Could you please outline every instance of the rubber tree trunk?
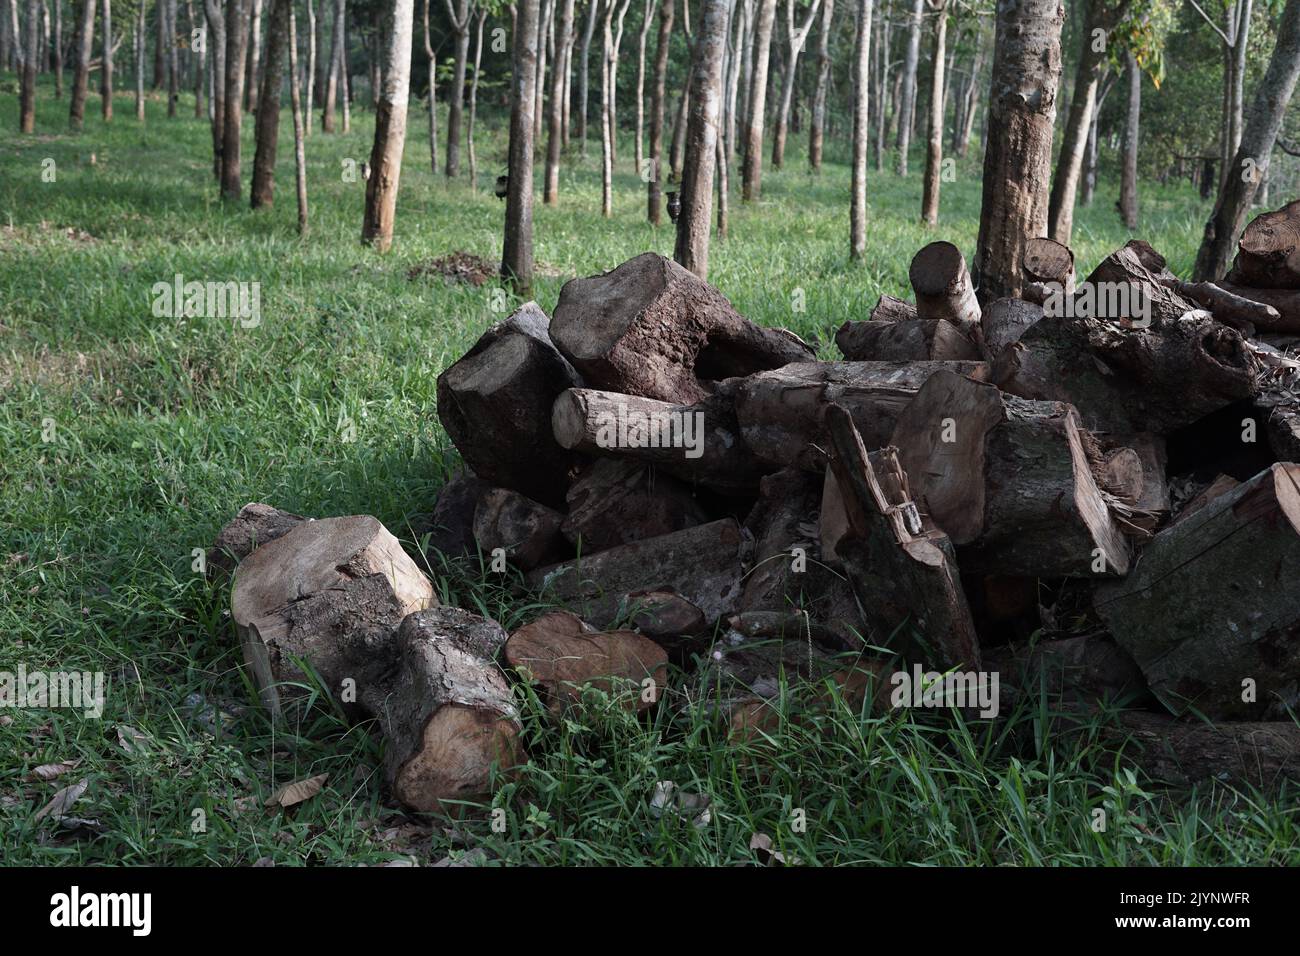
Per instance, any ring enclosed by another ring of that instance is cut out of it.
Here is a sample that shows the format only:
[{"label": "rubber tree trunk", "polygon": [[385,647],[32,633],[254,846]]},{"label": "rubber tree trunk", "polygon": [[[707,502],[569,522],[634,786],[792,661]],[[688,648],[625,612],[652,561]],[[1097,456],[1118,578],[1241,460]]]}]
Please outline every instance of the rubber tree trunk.
[{"label": "rubber tree trunk", "polygon": [[[288,46],[291,98],[294,132],[296,196],[298,233],[301,238],[307,235],[309,218],[305,160],[305,132],[304,121],[309,112],[303,109],[298,70],[298,63],[296,17],[292,0],[288,0],[289,16],[289,33]],[[311,83],[311,71],[309,67],[305,76],[307,92],[310,97]],[[308,45],[313,44],[314,38],[309,29]]]},{"label": "rubber tree trunk", "polygon": [[[145,70],[147,3],[143,0],[138,4],[133,33],[133,52],[135,63],[135,114],[138,122],[145,122],[144,78]],[[212,30],[208,29],[208,36],[212,37]],[[219,170],[214,166],[214,172]]]},{"label": "rubber tree trunk", "polygon": [[645,96],[645,79],[646,51],[648,35],[653,22],[656,0],[645,0],[643,11],[643,19],[638,35],[638,53],[636,77],[634,147],[634,166],[639,176],[643,173],[645,156],[644,152],[645,114],[644,104]]},{"label": "rubber tree trunk", "polygon": [[601,121],[602,167],[602,216],[609,219],[612,215],[612,203],[613,137],[611,107],[613,95],[612,91],[611,65],[613,40],[612,21],[615,0],[606,0],[602,22]]},{"label": "rubber tree trunk", "polygon": [[868,150],[871,25],[873,14],[873,0],[859,0],[853,63],[853,115],[850,218],[850,258],[856,261],[863,259],[866,243],[866,179]]},{"label": "rubber tree trunk", "polygon": [[649,176],[647,186],[647,210],[649,222],[656,227],[662,223],[661,200],[661,175],[664,133],[666,92],[666,78],[675,12],[675,0],[662,0],[659,12],[659,23],[655,61],[653,69],[649,135]]},{"label": "rubber tree trunk", "polygon": [[972,274],[982,303],[1005,297],[1019,298],[1024,281],[1021,261],[1026,241],[1046,234],[1053,131],[1061,67],[1060,40],[1064,12],[1059,0],[1023,0],[1018,4],[1007,2],[998,5],[983,171],[981,219]]},{"label": "rubber tree trunk", "polygon": [[335,117],[343,59],[344,26],[346,17],[346,0],[335,0],[335,13],[332,33],[330,57],[326,68],[327,74],[325,85],[321,128],[323,132],[330,133],[335,132]]},{"label": "rubber tree trunk", "polygon": [[470,20],[472,12],[470,0],[460,0],[453,6],[452,0],[447,0],[447,11],[453,34],[454,44],[454,54],[452,84],[450,90],[446,137],[445,175],[449,178],[459,176],[464,95],[470,39]]},{"label": "rubber tree trunk", "polygon": [[39,0],[28,0],[26,21],[25,51],[21,76],[20,111],[20,130],[24,133],[34,133],[35,113],[35,91],[39,49]]},{"label": "rubber tree trunk", "polygon": [[[1107,8],[1107,0],[1088,0],[1081,46],[1069,112],[1050,197],[1048,236],[1067,246],[1071,241],[1074,205],[1084,163],[1090,125],[1096,105],[1097,92],[1105,65],[1109,33],[1128,0],[1123,0],[1112,10]],[[1105,31],[1100,37],[1095,35],[1097,30]]]},{"label": "rubber tree trunk", "polygon": [[822,0],[822,4],[817,53],[817,81],[814,94],[811,121],[809,125],[809,167],[815,172],[820,172],[822,165],[826,117],[826,107],[831,67],[829,45],[834,9],[834,0]]},{"label": "rubber tree trunk", "polygon": [[488,10],[484,8],[478,11],[475,45],[474,72],[470,81],[469,102],[469,109],[466,134],[471,190],[476,190],[478,170],[475,143],[475,129],[477,110],[477,97],[481,66],[484,26]]},{"label": "rubber tree trunk", "polygon": [[281,89],[288,45],[289,21],[293,0],[271,0],[272,6],[268,18],[265,46],[265,60],[262,75],[262,89],[258,98],[259,107],[255,124],[255,155],[250,195],[252,208],[270,207],[273,203],[275,162],[277,155]]},{"label": "rubber tree trunk", "polygon": [[389,0],[384,13],[382,70],[383,85],[376,109],[374,140],[370,158],[370,176],[367,182],[365,211],[361,239],[382,253],[391,248],[407,122],[414,9],[414,0]]},{"label": "rubber tree trunk", "polygon": [[556,38],[556,60],[552,68],[551,91],[544,191],[544,203],[553,206],[558,205],[558,189],[559,171],[563,138],[564,95],[565,73],[563,68],[564,48],[573,27],[574,9],[574,0],[559,0],[560,8]]},{"label": "rubber tree trunk", "polygon": [[773,169],[780,169],[784,162],[784,154],[788,130],[790,126],[794,91],[797,81],[797,66],[815,17],[820,8],[821,0],[813,0],[809,5],[805,19],[797,28],[793,24],[793,0],[787,0],[787,54],[782,87],[782,97],[774,129],[772,155]]},{"label": "rubber tree trunk", "polygon": [[55,99],[61,99],[63,94],[63,71],[64,67],[63,54],[63,34],[62,27],[63,13],[62,0],[54,0],[52,35],[51,67],[54,75],[55,87]]},{"label": "rubber tree trunk", "polygon": [[101,99],[101,113],[104,123],[111,123],[113,116],[113,52],[111,0],[102,0],[101,17],[101,42],[102,58],[100,87]]},{"label": "rubber tree trunk", "polygon": [[586,153],[590,81],[589,60],[589,53],[599,10],[602,0],[588,0],[588,10],[579,55],[579,90],[578,129],[577,134],[580,140],[581,155],[585,157]]},{"label": "rubber tree trunk", "polygon": [[431,42],[430,27],[430,7],[433,0],[424,0],[423,11],[423,43],[425,55],[428,62],[428,95],[427,99],[428,111],[428,136],[431,171],[436,175],[438,171],[438,160],[437,137],[438,130],[437,113],[437,56]]},{"label": "rubber tree trunk", "polygon": [[[194,118],[199,119],[203,118],[206,114],[203,103],[206,81],[206,45],[202,51],[195,51],[191,45],[189,58],[195,97],[194,108]],[[186,0],[187,20],[192,37],[198,28],[194,15],[192,0]]]},{"label": "rubber tree trunk", "polygon": [[722,98],[722,70],[729,17],[729,0],[704,0],[694,46],[692,96],[686,136],[686,148],[681,187],[681,211],[678,218],[674,258],[681,265],[702,279],[707,279],[713,188],[718,144],[717,140]]},{"label": "rubber tree trunk", "polygon": [[982,26],[977,24],[978,37],[975,56],[971,69],[971,76],[966,90],[962,107],[962,122],[954,131],[954,151],[958,158],[966,158],[978,110],[980,83],[980,75],[984,66],[986,45],[985,32]]},{"label": "rubber tree trunk", "polygon": [[317,17],[313,0],[306,0],[307,26],[305,41],[307,52],[307,60],[301,82],[304,88],[303,95],[304,100],[302,113],[304,137],[311,135],[317,67]]},{"label": "rubber tree trunk", "polygon": [[168,117],[175,118],[179,92],[179,69],[178,52],[176,42],[177,24],[176,15],[177,7],[176,0],[164,0],[167,8],[168,41],[165,59],[167,70],[168,96]]},{"label": "rubber tree trunk", "polygon": [[243,88],[247,48],[248,0],[228,0],[226,11],[226,77],[224,123],[222,158],[221,196],[228,201],[238,201],[241,196],[241,146],[240,137],[242,121]]},{"label": "rubber tree trunk", "polygon": [[898,175],[905,176],[908,171],[908,154],[917,98],[917,81],[922,23],[925,0],[914,0],[909,16],[906,55],[903,68],[898,114],[898,127],[895,145],[897,150],[896,169]]},{"label": "rubber tree trunk", "polygon": [[263,0],[251,0],[251,11],[248,32],[248,55],[246,61],[245,90],[245,110],[251,114],[257,113],[258,108],[262,53],[262,28]]},{"label": "rubber tree trunk", "polygon": [[742,168],[742,200],[746,202],[757,201],[761,195],[761,185],[765,113],[771,41],[775,17],[776,0],[760,0],[755,27],[753,63],[746,115],[745,153]]},{"label": "rubber tree trunk", "polygon": [[943,144],[943,134],[946,69],[945,62],[947,19],[947,0],[938,0],[934,5],[935,15],[932,44],[929,122],[926,161],[923,186],[922,211],[922,220],[928,227],[936,226],[938,222]]},{"label": "rubber tree trunk", "polygon": [[1137,167],[1140,133],[1140,117],[1142,72],[1133,54],[1129,51],[1126,55],[1126,75],[1128,86],[1128,97],[1121,171],[1121,190],[1119,204],[1124,225],[1130,230],[1138,228],[1138,190]]},{"label": "rubber tree trunk", "polygon": [[1232,174],[1222,177],[1222,185],[1198,252],[1193,275],[1195,281],[1213,281],[1222,277],[1228,270],[1236,244],[1243,228],[1262,175],[1268,169],[1269,159],[1300,72],[1300,0],[1288,0],[1278,27],[1277,41],[1264,76],[1260,82],[1243,131],[1242,140],[1231,165]]},{"label": "rubber tree trunk", "polygon": [[[213,147],[214,175],[219,182],[222,174],[222,162],[225,127],[225,66],[226,48],[225,17],[220,0],[204,0],[205,15],[208,27],[208,40],[211,46],[212,55],[211,59],[214,79],[212,97],[212,116],[211,127]],[[138,83],[143,81],[138,77]]]},{"label": "rubber tree trunk", "polygon": [[508,186],[501,270],[502,276],[520,297],[525,299],[531,296],[533,272],[533,141],[537,52],[539,38],[540,0],[517,0],[512,70],[512,86],[508,164]]},{"label": "rubber tree trunk", "polygon": [[81,0],[80,17],[77,38],[77,53],[70,104],[70,125],[73,130],[80,131],[84,125],[84,115],[88,89],[89,67],[93,42],[95,15],[97,0]]}]

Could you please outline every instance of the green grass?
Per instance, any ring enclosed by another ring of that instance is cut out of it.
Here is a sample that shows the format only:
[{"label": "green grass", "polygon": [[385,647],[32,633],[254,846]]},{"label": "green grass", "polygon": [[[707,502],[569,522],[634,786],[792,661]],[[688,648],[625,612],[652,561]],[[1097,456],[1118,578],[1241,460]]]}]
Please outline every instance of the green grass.
[{"label": "green grass", "polygon": [[[993,727],[942,717],[872,717],[843,706],[781,726],[758,744],[728,744],[722,725],[665,708],[639,719],[596,693],[557,727],[525,699],[530,766],[494,800],[508,815],[505,833],[493,832],[487,808],[466,808],[460,822],[405,817],[385,799],[377,737],[318,708],[300,725],[273,729],[254,704],[241,670],[224,588],[191,571],[192,557],[246,501],[263,501],[307,515],[373,513],[419,554],[414,530],[456,460],[435,415],[435,377],[493,321],[492,291],[406,277],[409,269],[454,249],[498,258],[503,211],[489,187],[505,161],[499,116],[480,127],[480,192],[430,172],[424,118],[413,109],[393,252],[381,257],[358,244],[364,185],[342,181],[342,160],[367,157],[371,114],[357,109],[349,136],[313,135],[308,144],[312,229],[305,242],[296,238],[289,123],[283,125],[275,209],[257,213],[217,200],[207,127],[184,103],[176,121],[152,98],[142,127],[125,96],[107,128],[92,96],[84,134],[67,133],[66,105],[41,88],[36,136],[17,135],[16,96],[0,97],[0,666],[106,671],[111,685],[102,720],[62,711],[5,711],[0,727],[0,863],[376,863],[412,856],[424,863],[479,846],[505,862],[728,864],[754,862],[749,836],[769,832],[785,852],[812,863],[1234,864],[1296,862],[1300,833],[1294,790],[1266,795],[1220,787],[1164,794],[1132,774],[1132,761],[1104,756],[1091,733],[1068,733],[1041,709]],[[860,266],[846,261],[848,176],[839,142],[823,175],[809,175],[798,143],[784,171],[766,170],[762,203],[746,208],[733,199],[731,237],[711,249],[711,280],[756,322],[793,327],[832,357],[831,334],[847,318],[863,318],[881,292],[907,296],[906,268],[916,248],[938,236],[972,249],[980,194],[978,161],[972,157],[944,187],[941,227],[931,233],[917,222],[921,180],[871,172],[868,253]],[[646,249],[672,254],[672,232],[647,226],[629,138],[622,144],[613,219],[599,217],[598,148],[566,162],[559,209],[536,208],[537,299],[549,312],[566,278],[605,270]],[[173,277],[261,282],[262,324],[249,330],[223,321],[154,318],[149,289]],[[1186,275],[1207,210],[1188,190],[1145,189],[1142,233]],[[530,610],[473,565],[430,567],[442,598],[517,626]],[[1081,272],[1125,240],[1107,185],[1075,225]],[[649,813],[650,795],[662,779],[713,799],[707,826]],[[34,817],[56,789],[85,777],[89,788],[72,813],[92,823],[74,830]],[[288,812],[260,805],[283,782],[328,772],[323,793]],[[26,779],[35,765],[76,758],[81,764],[53,784]],[[120,724],[144,733],[145,753],[127,753],[117,742]],[[1108,810],[1106,832],[1091,829],[1096,808]],[[44,159],[55,161],[56,182],[41,181]]]}]

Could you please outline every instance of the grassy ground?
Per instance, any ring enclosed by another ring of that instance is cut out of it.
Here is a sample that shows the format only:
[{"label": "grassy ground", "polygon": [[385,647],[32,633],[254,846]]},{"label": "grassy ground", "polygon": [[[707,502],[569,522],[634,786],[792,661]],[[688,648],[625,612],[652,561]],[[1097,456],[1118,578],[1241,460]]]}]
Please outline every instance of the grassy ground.
[{"label": "grassy ground", "polygon": [[[290,150],[281,149],[276,209],[258,214],[217,201],[206,124],[189,116],[168,122],[157,99],[140,127],[125,96],[107,128],[92,97],[84,134],[66,132],[66,104],[42,88],[35,136],[18,136],[13,77],[0,77],[0,666],[106,672],[111,686],[101,720],[65,711],[13,710],[0,713],[0,862],[170,864],[429,862],[479,847],[505,862],[735,863],[753,862],[750,834],[769,832],[785,852],[815,863],[1296,863],[1300,832],[1294,792],[1266,796],[1220,788],[1162,795],[1079,734],[1065,739],[1045,712],[1023,714],[1013,734],[941,718],[870,718],[839,705],[810,722],[786,722],[767,743],[730,747],[721,728],[700,717],[634,718],[598,695],[556,729],[527,701],[530,766],[495,798],[509,825],[494,833],[484,808],[467,808],[461,823],[404,817],[385,801],[376,738],[321,709],[303,725],[274,730],[254,706],[241,675],[225,590],[192,571],[192,556],[245,501],[262,501],[308,515],[374,513],[419,553],[413,530],[456,460],[435,417],[435,377],[495,319],[490,290],[407,276],[412,267],[454,250],[499,257],[502,204],[430,172],[423,118],[413,114],[393,252],[382,258],[358,245],[364,184],[343,182],[343,160],[366,158],[371,115],[358,111],[351,134],[308,141],[312,236],[295,237]],[[917,224],[920,179],[872,173],[866,264],[847,263],[847,170],[835,154],[822,176],[809,176],[801,154],[765,178],[762,203],[733,210],[732,237],[711,250],[712,280],[753,320],[788,326],[822,344],[847,317],[863,318],[880,292],[906,296],[910,255],[935,235],[972,248],[979,200],[978,163],[971,159],[945,188],[941,228],[931,234]],[[537,208],[538,301],[549,311],[565,278],[605,270],[648,248],[671,255],[672,233],[647,227],[630,141],[623,143],[613,220],[600,219],[596,147],[564,168],[560,209]],[[174,277],[261,282],[261,325],[153,317],[150,288]],[[1188,192],[1146,190],[1142,233],[1186,275],[1206,211]],[[511,628],[530,614],[476,567],[430,567],[443,599],[489,613]],[[1105,188],[1075,228],[1083,270],[1126,239]],[[649,797],[661,779],[712,798],[711,821],[704,826],[649,813]],[[283,782],[329,773],[323,792],[290,811],[264,809],[261,801]],[[84,779],[88,787],[72,812],[84,822],[63,827],[34,815],[58,789]],[[504,164],[504,139],[488,134],[480,143],[481,181],[487,187]],[[79,764],[49,783],[28,779],[35,766],[75,759]],[[1093,830],[1093,809],[1107,810],[1107,830]]]}]

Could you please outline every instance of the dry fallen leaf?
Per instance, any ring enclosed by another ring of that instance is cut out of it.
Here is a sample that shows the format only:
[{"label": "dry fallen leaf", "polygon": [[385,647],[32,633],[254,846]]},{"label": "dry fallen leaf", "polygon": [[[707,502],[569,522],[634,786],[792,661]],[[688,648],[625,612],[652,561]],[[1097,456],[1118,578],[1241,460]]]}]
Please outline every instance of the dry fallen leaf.
[{"label": "dry fallen leaf", "polygon": [[319,794],[330,774],[322,774],[316,776],[284,785],[265,801],[265,806],[278,806],[282,808],[287,808],[303,802]]},{"label": "dry fallen leaf", "polygon": [[88,779],[84,778],[77,783],[58,791],[47,805],[36,814],[35,819],[40,820],[50,815],[57,820],[65,816],[73,804],[77,802],[88,788]]},{"label": "dry fallen leaf", "polygon": [[28,776],[29,780],[51,781],[64,774],[73,770],[82,762],[80,757],[75,759],[49,763],[38,766],[32,770]]},{"label": "dry fallen leaf", "polygon": [[148,753],[147,743],[149,738],[141,731],[129,725],[119,724],[116,728],[118,743],[122,750],[128,753]]},{"label": "dry fallen leaf", "polygon": [[0,727],[12,725],[14,719],[8,715],[0,715]]},{"label": "dry fallen leaf", "polygon": [[786,865],[802,865],[802,860],[796,856],[791,856],[788,860],[782,852],[773,849],[773,841],[770,835],[763,832],[757,832],[752,835],[748,848],[755,851],[759,858],[769,865],[775,864]]}]

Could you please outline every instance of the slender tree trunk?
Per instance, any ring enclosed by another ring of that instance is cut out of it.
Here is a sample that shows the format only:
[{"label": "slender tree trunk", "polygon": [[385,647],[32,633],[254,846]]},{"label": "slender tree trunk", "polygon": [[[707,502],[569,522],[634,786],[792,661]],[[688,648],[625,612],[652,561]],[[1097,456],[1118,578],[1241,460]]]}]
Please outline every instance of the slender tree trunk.
[{"label": "slender tree trunk", "polygon": [[307,60],[302,80],[304,104],[302,109],[303,131],[304,139],[312,133],[312,115],[316,83],[315,79],[317,71],[317,18],[313,0],[306,0],[307,26],[305,41],[307,52]]},{"label": "slender tree trunk", "polygon": [[624,21],[631,0],[622,0],[619,6],[610,48],[609,82],[610,140],[610,154],[611,168],[617,164],[618,149],[617,96],[617,82],[621,45],[624,32]]},{"label": "slender tree trunk", "polygon": [[487,13],[486,7],[478,11],[475,46],[474,70],[470,83],[468,120],[467,125],[467,146],[470,174],[471,190],[476,190],[478,170],[474,136],[477,108],[477,96],[481,65],[484,26]]},{"label": "slender tree trunk", "polygon": [[554,15],[556,0],[542,0],[542,6],[539,22],[539,34],[537,75],[535,87],[534,126],[533,139],[536,144],[541,142],[543,130],[543,125],[546,120],[545,97],[547,68],[554,45]]},{"label": "slender tree trunk", "polygon": [[[212,134],[214,165],[214,175],[220,183],[222,177],[225,128],[226,35],[225,28],[226,16],[222,9],[220,0],[203,0],[212,52],[212,66],[214,79],[212,98]],[[159,11],[165,0],[158,0]]]},{"label": "slender tree trunk", "polygon": [[860,261],[864,255],[866,243],[866,182],[868,147],[870,63],[870,42],[873,13],[873,0],[859,0],[853,63],[853,107],[850,225],[850,259]]},{"label": "slender tree trunk", "polygon": [[957,130],[954,151],[959,158],[966,158],[978,109],[980,82],[980,75],[982,71],[985,57],[985,33],[982,27],[977,24],[977,46],[970,79],[964,98],[962,109],[962,122]]},{"label": "slender tree trunk", "polygon": [[886,84],[885,76],[889,50],[889,38],[892,32],[889,23],[894,0],[889,0],[889,6],[882,5],[880,16],[876,18],[875,43],[872,52],[873,70],[877,109],[875,114],[873,154],[876,172],[883,172],[885,168],[885,143],[888,126],[886,110],[887,105],[885,96]]},{"label": "slender tree trunk", "polygon": [[63,81],[64,63],[63,59],[62,0],[54,0],[54,9],[52,30],[53,34],[52,67],[55,83],[55,99],[61,99],[63,95]]},{"label": "slender tree trunk", "polygon": [[817,56],[817,80],[813,100],[812,115],[809,127],[809,158],[810,168],[815,172],[821,172],[823,155],[826,115],[826,104],[831,68],[831,61],[829,51],[829,43],[834,11],[834,0],[822,0],[821,18],[819,28]]},{"label": "slender tree trunk", "polygon": [[727,176],[728,180],[727,190],[729,196],[729,178],[737,156],[737,134],[739,127],[738,114],[741,107],[740,87],[743,64],[743,53],[748,22],[752,14],[752,0],[734,0],[732,12],[733,34],[726,68],[727,76],[725,135]]},{"label": "slender tree trunk", "polygon": [[275,164],[277,159],[280,106],[280,94],[288,45],[289,21],[293,0],[271,0],[272,4],[268,21],[261,92],[258,98],[259,109],[256,115],[255,132],[255,153],[252,182],[250,191],[252,209],[273,206]]},{"label": "slender tree trunk", "polygon": [[562,69],[563,75],[563,91],[561,141],[563,150],[567,150],[570,141],[571,121],[572,89],[573,55],[576,42],[576,16],[565,43]]},{"label": "slender tree trunk", "polygon": [[[145,101],[144,94],[145,72],[146,34],[146,22],[147,4],[145,0],[141,0],[137,7],[137,12],[133,30],[133,52],[135,64],[135,112],[137,121],[143,123],[145,119]],[[209,35],[213,32],[209,29]]]},{"label": "slender tree trunk", "polygon": [[794,0],[787,0],[786,8],[788,53],[782,88],[782,97],[773,136],[772,163],[774,169],[779,169],[783,166],[786,140],[790,120],[799,59],[822,0],[811,0],[804,21],[796,28],[793,21]]},{"label": "slender tree trunk", "polygon": [[606,0],[605,11],[602,21],[601,126],[602,148],[602,215],[606,218],[612,217],[612,170],[613,166],[611,116],[611,65],[613,38],[612,21],[615,0]]},{"label": "slender tree trunk", "polygon": [[[305,165],[305,135],[304,120],[307,113],[303,108],[298,69],[298,44],[294,6],[292,0],[288,0],[289,16],[289,29],[288,50],[291,82],[290,89],[294,130],[295,162],[295,173],[299,237],[306,237],[308,230],[308,202]],[[308,66],[305,85],[309,97],[311,88],[311,70]],[[309,22],[312,18],[310,0],[308,0]],[[314,37],[309,34],[308,45],[313,42]]]},{"label": "slender tree trunk", "polygon": [[678,218],[674,259],[684,267],[702,279],[707,279],[714,174],[718,148],[717,138],[722,97],[722,64],[728,25],[729,0],[703,0],[700,22],[694,45],[693,73],[691,109],[686,136],[686,150],[681,187],[681,211]]},{"label": "slender tree trunk", "polygon": [[428,62],[428,132],[430,163],[432,172],[436,177],[438,170],[437,134],[438,130],[436,89],[437,85],[437,59],[436,52],[432,47],[430,31],[430,9],[432,0],[424,0],[423,11],[423,42],[425,55]]},{"label": "slender tree trunk", "polygon": [[[689,114],[689,104],[693,79],[693,74],[688,68],[686,78],[678,104],[670,147],[670,180],[679,184],[685,150],[685,135]],[[694,58],[688,41],[688,63]]]},{"label": "slender tree trunk", "polygon": [[[346,13],[346,0],[334,0],[334,21],[332,30],[331,49],[325,84],[321,129],[326,133],[333,133],[335,129],[335,116],[339,90],[340,76],[342,72],[344,28]],[[229,0],[229,2],[238,2],[238,0]]]},{"label": "slender tree trunk", "polygon": [[28,0],[25,47],[21,77],[20,110],[20,130],[24,133],[34,133],[35,113],[35,91],[38,60],[39,34],[39,0]]},{"label": "slender tree trunk", "polygon": [[168,103],[168,116],[174,118],[178,107],[180,83],[178,51],[177,46],[177,0],[166,0],[168,11],[168,45],[166,53],[167,77],[169,98]]},{"label": "slender tree trunk", "polygon": [[102,63],[100,75],[101,113],[104,123],[111,123],[113,116],[113,56],[111,0],[102,0],[101,13],[101,57]]},{"label": "slender tree trunk", "polygon": [[[192,67],[195,98],[194,118],[204,118],[203,98],[206,70],[205,71],[206,47],[200,52],[196,52],[191,43],[191,63]],[[192,37],[198,26],[195,18],[191,0],[186,0],[187,19]]]},{"label": "slender tree trunk", "polygon": [[1060,38],[1064,12],[1059,0],[1021,0],[1020,4],[1004,3],[998,7],[983,173],[981,217],[972,277],[983,303],[1004,297],[1019,298],[1023,285],[1022,259],[1026,241],[1046,234],[1055,103],[1061,68]]},{"label": "slender tree trunk", "polygon": [[944,94],[946,75],[945,59],[947,18],[947,0],[939,0],[931,6],[935,13],[931,60],[932,64],[927,152],[923,186],[922,222],[933,228],[938,222],[943,142],[943,128],[945,111]]},{"label": "slender tree trunk", "polygon": [[646,48],[648,34],[653,21],[656,0],[645,0],[643,11],[643,19],[638,37],[638,55],[636,81],[635,138],[634,147],[634,164],[639,176],[642,172],[644,157],[644,115]]},{"label": "slender tree trunk", "polygon": [[341,131],[344,135],[350,132],[350,111],[353,93],[352,89],[348,45],[349,32],[345,20],[343,30],[343,42],[340,50],[339,73],[339,88],[341,119]]},{"label": "slender tree trunk", "polygon": [[258,111],[261,60],[262,56],[262,0],[251,0],[252,6],[250,20],[248,42],[249,51],[246,65],[245,88],[245,110],[252,115]]},{"label": "slender tree trunk", "polygon": [[770,48],[775,16],[776,0],[759,0],[758,14],[755,29],[753,67],[748,102],[744,160],[742,170],[742,200],[746,202],[758,201],[761,193],[763,142]]},{"label": "slender tree trunk", "polygon": [[80,131],[84,125],[84,113],[88,89],[89,67],[93,42],[95,14],[97,0],[81,0],[79,28],[77,38],[77,57],[70,100],[70,125],[73,130]]},{"label": "slender tree trunk", "polygon": [[533,271],[533,111],[535,107],[536,68],[540,21],[539,0],[517,0],[512,73],[512,87],[507,195],[502,263],[502,277],[510,283],[517,295],[525,299],[531,295]]},{"label": "slender tree trunk", "polygon": [[370,176],[367,181],[365,211],[361,239],[380,252],[387,252],[391,246],[406,130],[413,28],[414,0],[389,0],[385,8],[383,59],[383,89],[376,112],[374,141],[370,159]]},{"label": "slender tree trunk", "polygon": [[896,145],[897,154],[896,169],[899,176],[907,176],[910,142],[915,114],[921,29],[925,0],[914,0],[908,27],[906,57],[903,68],[898,117],[899,118]]},{"label": "slender tree trunk", "polygon": [[544,203],[553,206],[558,205],[558,184],[563,132],[563,117],[565,73],[562,66],[564,47],[573,28],[574,0],[560,0],[560,15],[557,28],[556,50],[557,54],[552,70],[551,80],[552,84],[544,189]]},{"label": "slender tree trunk", "polygon": [[1141,70],[1133,54],[1129,51],[1126,55],[1126,66],[1128,86],[1128,99],[1122,162],[1120,209],[1125,226],[1130,230],[1138,228],[1138,185],[1137,176],[1140,124],[1141,84]]},{"label": "slender tree trunk", "polygon": [[452,84],[449,96],[449,105],[447,122],[445,174],[449,178],[459,176],[461,134],[466,75],[470,36],[471,0],[459,0],[454,9],[451,0],[447,0],[447,11],[452,27],[454,43],[454,58]]},{"label": "slender tree trunk", "polygon": [[241,197],[241,140],[243,89],[247,49],[248,0],[227,0],[225,20],[226,34],[226,78],[222,159],[221,192],[223,199],[236,203]]},{"label": "slender tree trunk", "polygon": [[1222,185],[1197,255],[1193,276],[1196,281],[1214,281],[1224,276],[1229,266],[1261,177],[1269,169],[1269,160],[1300,72],[1300,0],[1288,0],[1277,29],[1277,40],[1266,71],[1258,86],[1238,149],[1231,164],[1231,173],[1221,178]]},{"label": "slender tree trunk", "polygon": [[650,162],[647,198],[647,209],[649,222],[656,227],[662,223],[661,204],[661,175],[666,94],[666,77],[675,11],[676,0],[662,0],[659,12],[659,23],[652,86],[649,137],[649,158]]},{"label": "slender tree trunk", "polygon": [[[580,148],[582,157],[586,155],[590,77],[589,72],[589,52],[598,13],[602,0],[589,0],[588,12],[579,54],[579,93],[578,134],[581,144]],[[603,0],[608,3],[614,0]]]}]

